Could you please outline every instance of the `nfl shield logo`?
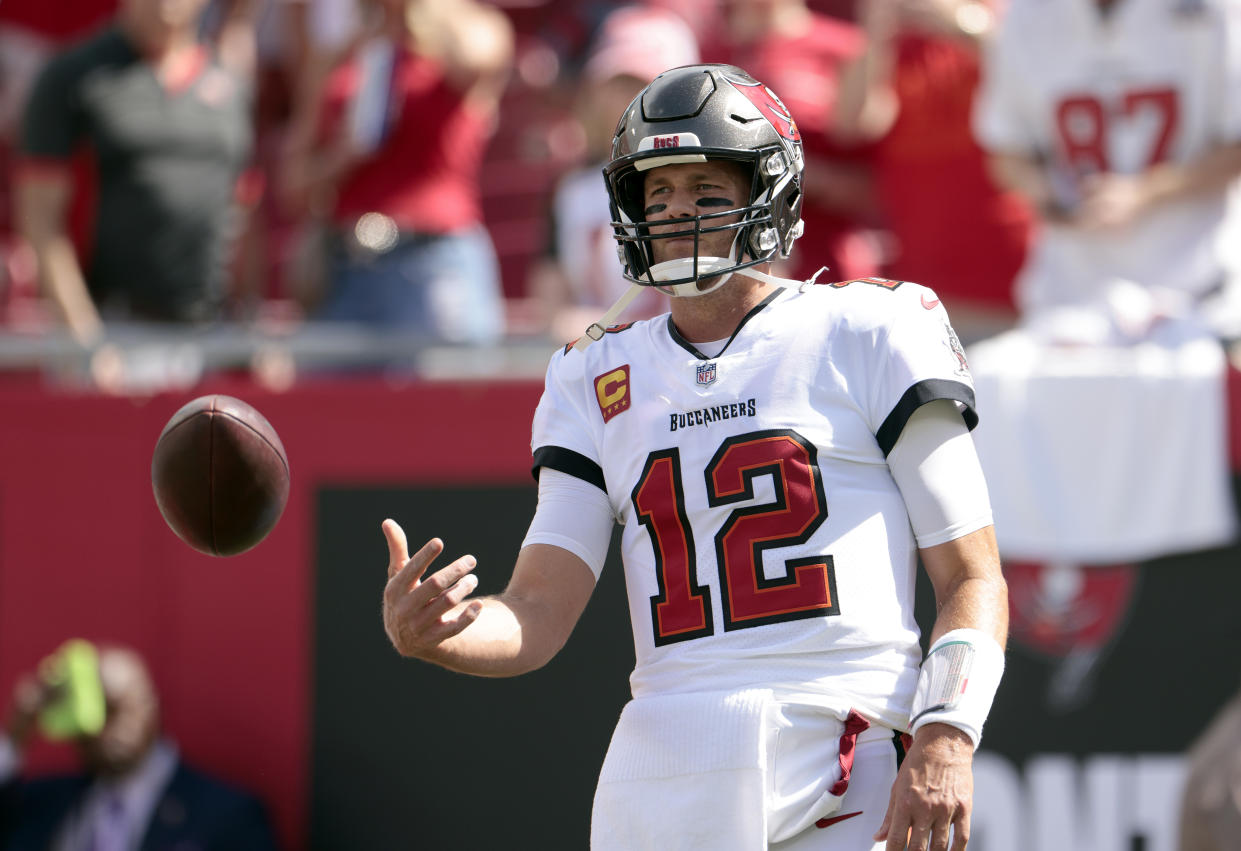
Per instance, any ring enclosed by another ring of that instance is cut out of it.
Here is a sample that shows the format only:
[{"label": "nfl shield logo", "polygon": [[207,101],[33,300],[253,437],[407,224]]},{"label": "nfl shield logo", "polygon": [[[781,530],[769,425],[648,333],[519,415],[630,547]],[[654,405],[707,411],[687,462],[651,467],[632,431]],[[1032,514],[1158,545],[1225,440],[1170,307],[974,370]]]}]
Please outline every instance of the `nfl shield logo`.
[{"label": "nfl shield logo", "polygon": [[716,362],[710,362],[708,363],[700,363],[697,367],[697,384],[701,386],[707,386],[711,384],[716,380],[717,375]]}]

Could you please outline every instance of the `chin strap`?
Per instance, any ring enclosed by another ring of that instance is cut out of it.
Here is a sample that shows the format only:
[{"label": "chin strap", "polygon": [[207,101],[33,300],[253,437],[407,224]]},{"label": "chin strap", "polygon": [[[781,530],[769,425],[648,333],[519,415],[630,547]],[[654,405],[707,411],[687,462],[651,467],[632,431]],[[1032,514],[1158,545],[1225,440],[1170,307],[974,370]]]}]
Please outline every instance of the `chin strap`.
[{"label": "chin strap", "polygon": [[782,288],[794,287],[801,286],[802,282],[795,281],[788,279],[782,278],[760,271],[753,267],[749,267],[736,270],[734,274],[746,276]]},{"label": "chin strap", "polygon": [[[620,315],[645,287],[634,282],[597,322],[591,324],[580,338],[572,345],[576,351],[583,351],[593,342],[601,339],[607,327],[611,326]],[[743,275],[781,288],[802,286],[802,282],[777,277],[752,267],[748,267],[736,270],[729,274]],[[820,269],[816,276],[824,270]],[[813,283],[813,279],[806,283]]]},{"label": "chin strap", "polygon": [[583,351],[594,341],[601,339],[607,327],[613,324],[617,318],[644,289],[642,285],[632,283],[629,287],[605,313],[598,321],[590,325],[582,336],[574,343],[573,348],[578,351]]}]

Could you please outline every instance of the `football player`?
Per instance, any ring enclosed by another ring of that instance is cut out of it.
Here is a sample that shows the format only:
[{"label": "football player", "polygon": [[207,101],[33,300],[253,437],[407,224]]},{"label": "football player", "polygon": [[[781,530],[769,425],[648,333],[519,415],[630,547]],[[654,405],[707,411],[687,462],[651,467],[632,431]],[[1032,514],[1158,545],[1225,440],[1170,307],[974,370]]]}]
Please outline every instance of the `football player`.
[{"label": "football player", "polygon": [[1234,337],[1241,325],[1237,280],[1241,277],[1241,255],[1224,235],[1237,225],[1226,194],[1241,172],[1241,8],[1231,0],[1054,0],[1031,2],[1011,2],[985,54],[982,83],[974,115],[975,130],[999,182],[1027,196],[1045,222],[1017,282],[1018,303],[1028,321],[1065,306],[1101,308],[1126,285],[1144,287],[1154,302],[1145,323],[1200,302],[1218,331]]},{"label": "football player", "polygon": [[[666,71],[645,88],[622,115],[605,175],[626,276],[635,288],[656,287],[672,296],[670,313],[624,326],[593,325],[584,338],[553,355],[532,430],[539,505],[505,592],[475,599],[472,555],[431,571],[444,545],[434,538],[410,557],[401,527],[385,520],[391,563],[383,607],[386,631],[399,653],[483,677],[515,675],[545,665],[567,640],[604,564],[613,523],[619,523],[636,658],[631,691],[601,770],[592,817],[593,849],[932,849],[965,848],[972,795],[972,757],[1002,671],[1008,612],[985,485],[968,430],[976,422],[969,371],[943,307],[933,292],[914,283],[872,279],[822,284],[774,278],[769,268],[799,237],[803,158],[797,125],[774,93],[736,66],[698,65]],[[923,661],[913,609],[918,555],[936,591],[938,612]]]},{"label": "football player", "polygon": [[[994,516],[1005,530],[1005,555],[1027,561],[1083,564],[1140,562],[1175,553],[1229,545],[1238,535],[1228,456],[1225,341],[1241,337],[1241,224],[1236,198],[1241,172],[1241,4],[1233,0],[1016,0],[1008,4],[987,47],[973,123],[996,177],[1031,200],[1042,220],[1015,286],[1021,321],[1018,326],[970,348],[980,396],[996,400],[976,444],[986,470],[996,479],[1015,483],[993,499]],[[1160,443],[1159,458],[1176,459],[1160,470],[1149,461],[1152,437]],[[1106,454],[1117,466],[1105,471],[1095,461]],[[1132,487],[1131,470],[1142,476],[1143,487]],[[1012,450],[1037,445],[1039,454]]]}]

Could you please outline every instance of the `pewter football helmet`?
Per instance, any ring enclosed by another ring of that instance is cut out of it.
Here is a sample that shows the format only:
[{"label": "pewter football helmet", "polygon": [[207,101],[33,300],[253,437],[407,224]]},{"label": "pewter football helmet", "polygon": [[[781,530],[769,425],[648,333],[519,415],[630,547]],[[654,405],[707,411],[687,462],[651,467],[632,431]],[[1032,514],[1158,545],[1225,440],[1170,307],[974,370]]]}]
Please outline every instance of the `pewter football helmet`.
[{"label": "pewter football helmet", "polygon": [[[694,65],[668,70],[656,78],[632,102],[619,121],[613,142],[612,161],[603,169],[611,203],[612,224],[626,278],[638,284],[657,287],[673,295],[698,295],[707,290],[698,289],[698,280],[719,278],[722,283],[732,272],[787,256],[802,231],[801,219],[803,155],[801,138],[795,122],[777,95],[740,68],[727,65]],[[751,190],[744,206],[691,216],[695,243],[694,257],[654,264],[652,242],[660,238],[685,237],[685,232],[652,234],[644,223],[643,178],[645,171],[664,165],[726,159],[744,164],[751,175]],[[698,257],[697,242],[702,233],[736,230],[730,258]],[[738,216],[738,222],[720,223],[721,219]]]}]

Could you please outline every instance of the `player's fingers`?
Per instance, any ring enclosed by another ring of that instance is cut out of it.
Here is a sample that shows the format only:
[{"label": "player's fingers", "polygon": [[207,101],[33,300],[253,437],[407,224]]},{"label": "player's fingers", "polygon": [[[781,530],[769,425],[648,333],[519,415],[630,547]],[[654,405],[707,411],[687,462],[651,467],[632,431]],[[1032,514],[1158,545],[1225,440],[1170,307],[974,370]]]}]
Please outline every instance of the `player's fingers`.
[{"label": "player's fingers", "polygon": [[907,843],[908,833],[908,828],[898,830],[890,828],[887,834],[887,840],[883,851],[905,851],[916,847]]},{"label": "player's fingers", "polygon": [[[887,809],[884,814],[884,822],[871,838],[878,842],[891,839],[892,827],[895,823],[898,815],[901,819],[901,824],[907,824],[901,809],[897,804],[896,787],[895,782],[887,795]],[[901,845],[901,851],[905,851],[905,846]],[[906,835],[902,832],[901,836]]]},{"label": "player's fingers", "polygon": [[478,582],[477,578],[473,573],[468,573],[432,601],[428,608],[437,616],[451,610],[477,588]]},{"label": "player's fingers", "polygon": [[440,538],[432,538],[410,557],[394,578],[408,591],[414,589],[422,579],[436,558],[440,556],[444,550],[444,544]]},{"label": "player's fingers", "polygon": [[949,842],[951,833],[950,822],[936,823],[931,829],[927,845],[928,851],[949,851]]},{"label": "player's fingers", "polygon": [[405,567],[410,573],[411,582],[421,577],[430,565],[444,550],[444,542],[438,538],[431,538],[420,549],[411,556]]},{"label": "player's fingers", "polygon": [[[391,605],[398,604],[419,587],[419,581],[428,566],[443,550],[443,542],[436,537],[429,541],[389,578],[384,593],[384,600]],[[418,598],[418,606],[424,605],[430,597],[422,596]]]},{"label": "player's fingers", "polygon": [[876,837],[877,841],[886,838],[885,851],[906,851],[907,847],[912,848],[917,847],[906,843],[909,837],[911,824],[907,813],[898,803],[892,802],[889,806],[889,811],[881,831],[885,835]]},{"label": "player's fingers", "polygon": [[[477,619],[483,608],[482,601],[472,601],[464,606],[454,604],[445,609],[438,606],[431,607],[414,605],[414,594],[406,594],[393,601],[386,601],[384,609],[384,621],[385,631],[398,651],[407,656],[417,656],[420,650],[435,646],[463,630]],[[468,581],[461,589],[463,598],[471,586]]]},{"label": "player's fingers", "polygon": [[969,836],[970,820],[968,813],[960,810],[952,823],[953,837],[950,851],[966,851]]},{"label": "player's fingers", "polygon": [[479,601],[474,601],[453,615],[441,618],[434,626],[426,630],[425,635],[426,642],[437,644],[446,640],[463,631],[479,617],[484,605]]},{"label": "player's fingers", "polygon": [[408,547],[406,535],[400,525],[391,519],[385,519],[381,525],[388,547],[389,554],[388,577],[393,577],[404,565],[408,558]]},{"label": "player's fingers", "polygon": [[891,820],[891,807],[890,805],[879,828],[871,838],[877,842],[886,839],[890,830]]},{"label": "player's fingers", "polygon": [[882,841],[886,839],[890,829],[889,820],[887,816],[879,828],[872,837],[873,840],[877,842]]},{"label": "player's fingers", "polygon": [[931,832],[930,827],[926,825],[919,825],[915,823],[910,830],[907,846],[899,846],[903,848],[906,847],[911,851],[927,851],[927,845]]},{"label": "player's fingers", "polygon": [[459,558],[447,566],[424,579],[420,584],[416,593],[410,596],[424,606],[436,601],[447,591],[460,583],[477,565],[476,559],[471,555],[466,555]]}]

